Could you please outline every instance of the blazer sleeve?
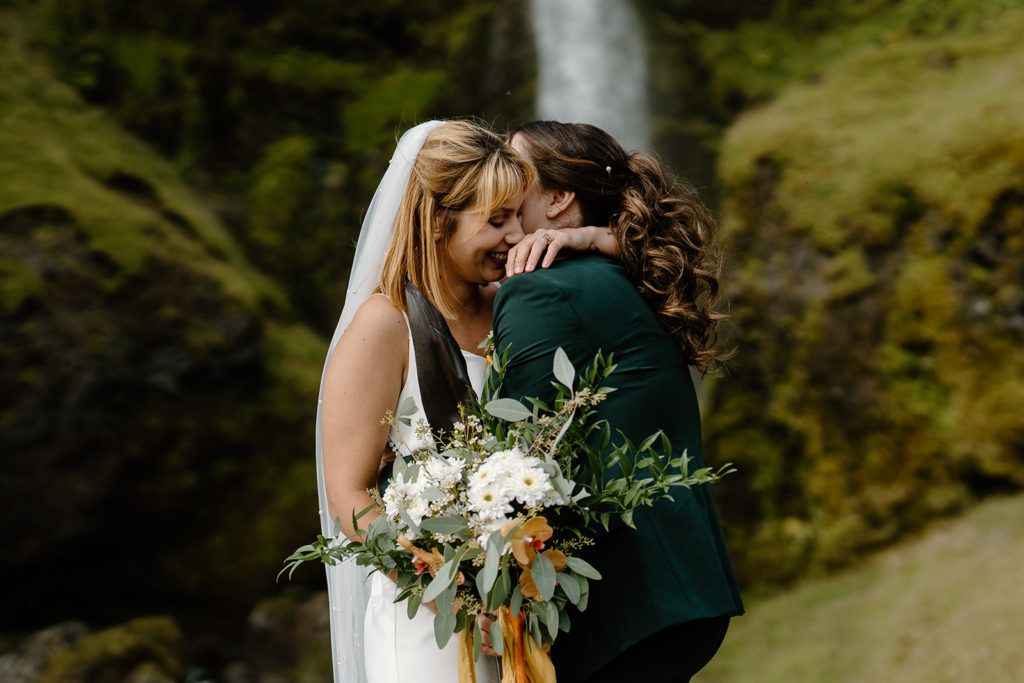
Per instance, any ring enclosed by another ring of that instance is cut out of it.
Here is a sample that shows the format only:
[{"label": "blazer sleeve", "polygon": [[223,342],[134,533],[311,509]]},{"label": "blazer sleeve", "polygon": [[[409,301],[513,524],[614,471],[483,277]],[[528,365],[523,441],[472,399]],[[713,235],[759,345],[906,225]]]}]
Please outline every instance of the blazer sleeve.
[{"label": "blazer sleeve", "polygon": [[544,270],[514,276],[502,284],[496,299],[493,324],[496,354],[500,355],[508,350],[508,362],[501,392],[501,396],[518,399],[536,397],[550,404],[556,394],[553,384],[553,361],[555,352],[560,346],[573,361],[592,353],[593,345],[586,328],[557,277],[557,270]]}]

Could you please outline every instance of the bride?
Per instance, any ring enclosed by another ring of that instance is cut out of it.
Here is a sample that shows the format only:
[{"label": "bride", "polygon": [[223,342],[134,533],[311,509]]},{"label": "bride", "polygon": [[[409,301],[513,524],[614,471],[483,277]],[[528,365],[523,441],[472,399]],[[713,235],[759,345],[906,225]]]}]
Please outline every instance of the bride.
[{"label": "bride", "polygon": [[[462,350],[466,373],[479,393],[486,373],[486,362],[477,349],[491,329],[491,312],[497,281],[504,277],[507,252],[523,235],[518,216],[524,193],[534,179],[533,167],[492,132],[464,121],[430,122],[412,128],[402,137],[368,212],[360,234],[344,308],[325,365],[317,424],[318,483],[323,534],[333,535],[334,518],[340,518],[343,533],[353,535],[352,514],[374,503],[366,490],[376,488],[382,464],[393,455],[402,456],[417,448],[416,424],[425,419],[416,365],[434,360],[416,357],[409,325],[406,281],[417,287],[446,320],[452,337]],[[335,681],[347,683],[393,683],[416,680],[457,681],[458,669],[454,638],[443,651],[435,643],[432,603],[408,620],[405,604],[395,604],[396,586],[392,578],[346,562],[328,569]],[[417,401],[411,427],[381,425],[381,418],[409,396]],[[480,682],[498,681],[498,660],[483,654],[476,670]],[[380,513],[373,510],[359,522],[366,525]]]},{"label": "bride", "polygon": [[[328,353],[321,386],[317,423],[317,472],[322,534],[333,536],[335,518],[340,518],[342,533],[353,535],[352,514],[373,504],[367,490],[377,488],[383,466],[392,456],[406,456],[420,444],[415,427],[434,411],[419,378],[437,361],[429,354],[417,353],[415,304],[407,297],[406,282],[413,284],[444,319],[465,363],[462,374],[479,395],[488,369],[478,347],[491,331],[492,309],[498,281],[505,277],[509,250],[523,237],[519,208],[535,177],[533,166],[491,131],[465,121],[432,121],[412,128],[402,137],[364,220],[351,272],[346,301]],[[454,638],[444,650],[437,647],[432,624],[436,606],[428,603],[410,621],[404,603],[395,605],[396,585],[392,578],[345,561],[327,569],[335,682],[342,683],[394,683],[417,680],[458,681],[458,666]],[[410,426],[382,426],[380,418],[411,396],[418,405]],[[498,659],[485,655],[477,663],[477,681],[488,683],[500,679]],[[594,246],[602,233],[592,228],[577,228],[567,246],[582,249]],[[363,526],[380,514],[375,509],[359,521]]]}]

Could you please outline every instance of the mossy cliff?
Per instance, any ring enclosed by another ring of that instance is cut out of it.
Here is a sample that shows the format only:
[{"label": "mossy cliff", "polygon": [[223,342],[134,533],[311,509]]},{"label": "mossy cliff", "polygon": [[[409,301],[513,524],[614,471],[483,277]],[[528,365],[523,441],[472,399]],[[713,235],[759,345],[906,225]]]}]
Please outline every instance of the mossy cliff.
[{"label": "mossy cliff", "polygon": [[15,13],[0,12],[0,393],[0,450],[3,454],[1,535],[4,539],[5,628],[24,628],[71,616],[101,619],[133,609],[187,609],[190,604],[217,604],[217,614],[244,607],[271,590],[282,556],[301,541],[316,513],[311,452],[295,445],[311,443],[316,390],[325,340],[298,323],[281,288],[256,271],[213,213],[181,181],[167,162],[53,77],[46,61],[25,44],[25,27]]},{"label": "mossy cliff", "polygon": [[979,494],[1024,485],[1024,185],[1024,11],[1016,2],[985,6],[977,21],[949,22],[887,40],[883,27],[914,3],[904,3],[874,23],[874,37],[813,68],[766,104],[742,115],[725,133],[719,158],[725,244],[731,260],[730,291],[738,352],[728,377],[714,385],[705,434],[713,460],[737,462],[740,472],[718,492],[743,573],[750,580],[786,581],[806,570],[843,564],[865,550],[890,541],[929,518],[954,511]]}]

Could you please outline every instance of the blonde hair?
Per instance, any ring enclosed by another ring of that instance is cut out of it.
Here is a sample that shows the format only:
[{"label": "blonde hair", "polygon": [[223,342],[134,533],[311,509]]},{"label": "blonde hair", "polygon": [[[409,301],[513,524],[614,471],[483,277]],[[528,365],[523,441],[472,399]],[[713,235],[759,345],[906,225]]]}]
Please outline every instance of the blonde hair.
[{"label": "blonde hair", "polygon": [[406,278],[420,289],[447,319],[457,318],[458,303],[442,281],[442,264],[461,212],[474,212],[486,216],[529,187],[535,176],[532,164],[519,155],[496,134],[476,124],[465,121],[450,121],[434,129],[428,136],[413,165],[413,171],[400,204],[393,237],[386,256],[377,292],[387,295],[400,310],[406,311],[405,284]]}]

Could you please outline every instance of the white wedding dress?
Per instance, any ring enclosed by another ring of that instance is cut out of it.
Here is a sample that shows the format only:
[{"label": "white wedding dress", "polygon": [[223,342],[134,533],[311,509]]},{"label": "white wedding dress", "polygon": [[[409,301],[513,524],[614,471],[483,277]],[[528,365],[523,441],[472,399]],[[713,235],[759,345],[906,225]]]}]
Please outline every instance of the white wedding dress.
[{"label": "white wedding dress", "polygon": [[[411,621],[407,615],[407,603],[394,603],[398,586],[378,571],[369,577],[369,598],[365,614],[363,635],[365,671],[368,683],[458,683],[457,634],[451,638],[444,649],[439,649],[434,635],[433,612],[422,606]],[[410,396],[418,406],[410,425],[399,424],[391,429],[389,442],[396,453],[404,455],[425,445],[416,436],[416,424],[427,421],[422,409],[415,354],[410,334],[407,379],[399,397],[399,404]],[[480,396],[488,368],[483,357],[463,351],[474,392]],[[476,664],[476,679],[478,683],[495,683],[500,680],[500,659],[482,654]]]}]

